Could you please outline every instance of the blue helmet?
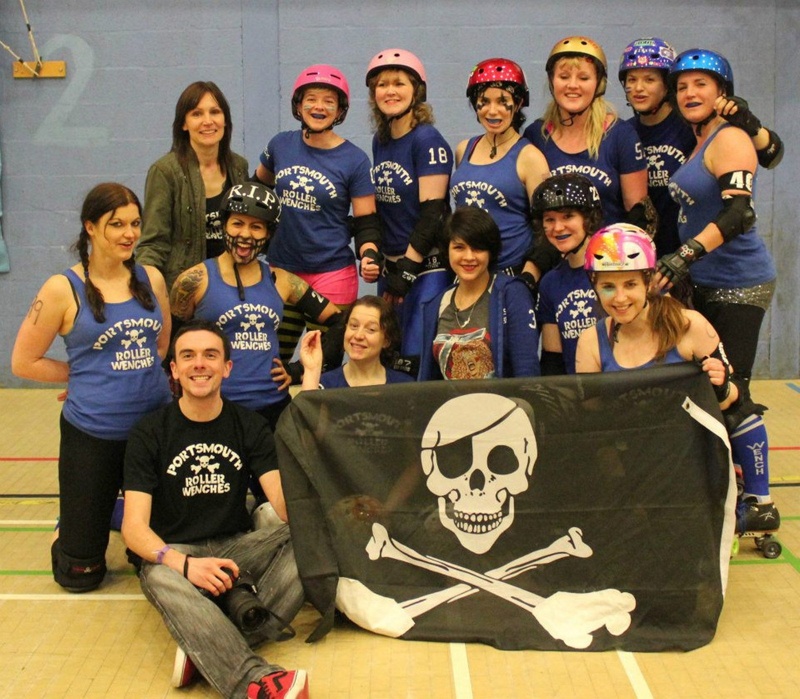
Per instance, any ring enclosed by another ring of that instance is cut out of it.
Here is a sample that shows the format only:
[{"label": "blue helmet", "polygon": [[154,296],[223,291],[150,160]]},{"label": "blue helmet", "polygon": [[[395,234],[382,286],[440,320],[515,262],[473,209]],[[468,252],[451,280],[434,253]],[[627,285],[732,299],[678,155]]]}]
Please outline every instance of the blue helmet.
[{"label": "blue helmet", "polygon": [[673,90],[679,73],[691,71],[702,71],[711,74],[724,85],[726,96],[734,96],[734,84],[733,71],[730,64],[726,58],[720,54],[710,50],[694,48],[683,52],[679,54],[670,70],[669,77],[670,85]]},{"label": "blue helmet", "polygon": [[665,41],[657,37],[639,38],[631,43],[623,50],[618,71],[619,80],[624,84],[627,71],[634,69],[655,69],[664,71],[665,73],[671,69],[675,61],[676,53],[673,47]]}]

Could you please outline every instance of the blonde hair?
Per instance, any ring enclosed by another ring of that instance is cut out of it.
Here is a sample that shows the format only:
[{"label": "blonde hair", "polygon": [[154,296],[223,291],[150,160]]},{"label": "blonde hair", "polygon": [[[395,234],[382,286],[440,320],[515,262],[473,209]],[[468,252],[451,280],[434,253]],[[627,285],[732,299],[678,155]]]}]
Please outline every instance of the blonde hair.
[{"label": "blonde hair", "polygon": [[[589,107],[584,127],[584,133],[589,154],[592,159],[596,160],[599,155],[599,148],[607,130],[618,120],[616,108],[602,96],[596,96]],[[547,140],[562,130],[560,109],[554,99],[552,99],[543,115],[541,131],[543,137]],[[587,59],[580,56],[562,58],[557,62],[556,66],[563,61],[570,67],[576,67]],[[595,69],[599,85],[602,79],[594,62],[590,61]],[[609,115],[613,116],[611,122],[606,124]]]}]

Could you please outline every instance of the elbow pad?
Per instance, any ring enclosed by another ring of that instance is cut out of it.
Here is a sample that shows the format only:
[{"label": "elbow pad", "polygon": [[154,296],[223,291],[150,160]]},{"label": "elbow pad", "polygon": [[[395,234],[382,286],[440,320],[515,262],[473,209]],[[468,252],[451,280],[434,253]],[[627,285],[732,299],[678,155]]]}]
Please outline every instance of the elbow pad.
[{"label": "elbow pad", "polygon": [[648,195],[630,209],[626,215],[626,221],[642,229],[652,238],[655,236],[658,224],[658,215],[654,206],[649,196]]},{"label": "elbow pad", "polygon": [[326,298],[309,286],[305,292],[298,301],[294,304],[301,313],[313,322],[317,322],[320,315],[331,302]]},{"label": "elbow pad", "polygon": [[725,242],[729,241],[751,229],[756,222],[756,214],[753,208],[751,197],[745,194],[723,195],[723,208],[714,222],[719,229]]},{"label": "elbow pad", "polygon": [[382,233],[382,229],[380,219],[377,213],[352,218],[352,223],[356,252],[360,256],[360,250],[363,245],[369,243],[373,243],[380,248]]},{"label": "elbow pad", "polygon": [[773,169],[781,162],[784,152],[784,145],[778,134],[767,128],[769,136],[769,144],[764,148],[757,151],[757,155],[759,164],[766,169]]},{"label": "elbow pad", "polygon": [[438,247],[447,204],[444,199],[434,199],[421,202],[419,218],[409,238],[409,243],[423,257],[427,256],[434,247]]},{"label": "elbow pad", "polygon": [[534,264],[540,273],[540,277],[558,265],[562,259],[561,254],[555,246],[543,235],[535,242],[533,246],[526,255],[526,259]]}]

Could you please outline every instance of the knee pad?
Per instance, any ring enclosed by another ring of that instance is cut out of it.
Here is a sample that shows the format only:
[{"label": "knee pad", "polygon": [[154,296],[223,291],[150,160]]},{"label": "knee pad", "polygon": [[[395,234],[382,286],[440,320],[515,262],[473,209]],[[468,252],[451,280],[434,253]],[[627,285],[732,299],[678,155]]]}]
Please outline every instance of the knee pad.
[{"label": "knee pad", "polygon": [[740,425],[747,419],[753,415],[763,415],[768,407],[753,402],[746,387],[735,374],[731,377],[731,381],[736,384],[740,392],[738,400],[723,411],[723,415],[728,433],[733,434]]},{"label": "knee pad", "polygon": [[51,546],[52,569],[55,581],[67,590],[76,593],[89,592],[99,587],[107,571],[106,564],[104,558],[84,559],[78,559],[67,555],[61,550],[58,539]]}]

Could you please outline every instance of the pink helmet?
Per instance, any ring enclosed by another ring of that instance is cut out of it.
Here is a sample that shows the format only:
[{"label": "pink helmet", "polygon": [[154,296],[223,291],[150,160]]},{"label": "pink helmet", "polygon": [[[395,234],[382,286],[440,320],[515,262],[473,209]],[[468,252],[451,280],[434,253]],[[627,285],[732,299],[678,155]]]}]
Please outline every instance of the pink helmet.
[{"label": "pink helmet", "polygon": [[298,108],[305,88],[312,86],[334,88],[339,95],[339,104],[341,113],[333,125],[343,123],[349,106],[349,86],[344,74],[338,69],[328,64],[315,64],[304,69],[298,76],[293,87],[292,102],[292,113],[296,120],[303,122]]},{"label": "pink helmet", "polygon": [[384,69],[397,69],[406,71],[423,85],[423,93],[422,100],[425,101],[426,83],[426,74],[423,64],[417,56],[407,50],[395,48],[383,49],[373,57],[368,64],[365,82],[369,86],[369,80]]},{"label": "pink helmet", "polygon": [[510,59],[500,58],[491,58],[480,62],[474,67],[469,76],[466,94],[475,109],[478,96],[486,87],[500,87],[510,92],[515,100],[519,99],[524,107],[529,105],[529,91],[524,72],[518,64]]},{"label": "pink helmet", "polygon": [[586,250],[584,267],[588,272],[651,271],[656,269],[656,249],[652,240],[643,229],[631,224],[620,223],[608,225],[600,229],[591,237]]}]

